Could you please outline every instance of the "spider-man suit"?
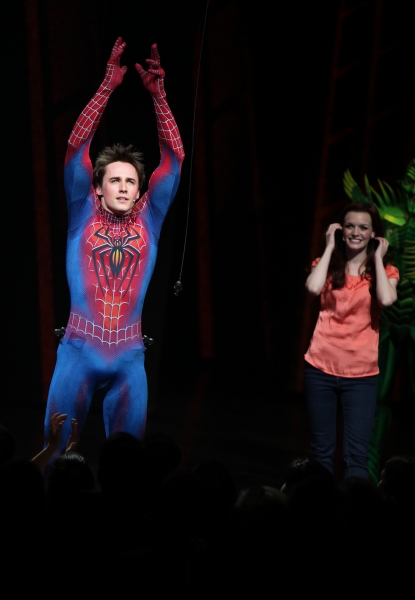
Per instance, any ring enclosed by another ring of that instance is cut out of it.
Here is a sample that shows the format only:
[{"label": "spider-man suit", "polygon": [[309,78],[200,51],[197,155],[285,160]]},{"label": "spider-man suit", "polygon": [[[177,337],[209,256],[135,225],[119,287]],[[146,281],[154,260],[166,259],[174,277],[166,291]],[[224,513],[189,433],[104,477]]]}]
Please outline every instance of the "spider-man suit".
[{"label": "spider-man suit", "polygon": [[50,387],[45,416],[45,444],[47,442],[50,417],[57,411],[68,415],[62,430],[62,451],[70,433],[71,419],[75,418],[81,432],[95,391],[103,390],[103,414],[106,436],[118,431],[126,431],[139,438],[144,435],[147,410],[147,381],[144,366],[144,345],[141,330],[141,316],[145,295],[154,269],[161,227],[178,188],[184,153],[180,134],[165,97],[163,72],[156,44],[152,46],[148,72],[136,63],[136,68],[146,89],[150,92],[155,110],[161,159],[159,165],[150,178],[147,192],[138,200],[130,213],[118,216],[104,208],[92,183],[93,173],[89,152],[91,142],[110,96],[122,81],[127,68],[120,66],[120,58],[126,44],[119,37],[108,61],[105,77],[97,92],[80,115],[70,136],[65,162],[64,177],[68,211],[68,230],[66,267],[71,300],[70,315],[63,338],[58,348],[57,361]]}]

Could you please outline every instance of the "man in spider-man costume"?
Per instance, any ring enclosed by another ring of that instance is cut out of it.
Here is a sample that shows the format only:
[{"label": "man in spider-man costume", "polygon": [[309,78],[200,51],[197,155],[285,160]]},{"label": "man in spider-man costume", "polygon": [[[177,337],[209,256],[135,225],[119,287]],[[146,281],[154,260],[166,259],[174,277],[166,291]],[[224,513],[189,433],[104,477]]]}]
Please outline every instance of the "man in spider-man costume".
[{"label": "man in spider-man costume", "polygon": [[89,156],[90,144],[111,94],[120,85],[127,70],[127,66],[119,66],[126,43],[119,37],[113,47],[102,84],[79,117],[69,138],[64,175],[68,212],[68,229],[66,266],[71,301],[70,314],[63,338],[58,348],[57,360],[48,396],[45,419],[45,444],[47,439],[51,415],[58,412],[68,414],[62,433],[63,447],[69,435],[71,419],[75,418],[81,431],[95,391],[103,390],[103,414],[106,436],[118,431],[128,432],[139,438],[144,435],[147,410],[147,383],[144,365],[144,346],[141,328],[141,315],[145,296],[155,264],[161,227],[178,188],[184,153],[181,138],[175,120],[167,103],[164,87],[164,74],[156,43],[152,47],[147,71],[138,63],[135,67],[154,103],[160,151],[160,164],[150,177],[147,192],[140,198],[140,191],[145,179],[141,155],[131,146],[124,147],[119,144],[104,149],[98,156],[93,170]]}]

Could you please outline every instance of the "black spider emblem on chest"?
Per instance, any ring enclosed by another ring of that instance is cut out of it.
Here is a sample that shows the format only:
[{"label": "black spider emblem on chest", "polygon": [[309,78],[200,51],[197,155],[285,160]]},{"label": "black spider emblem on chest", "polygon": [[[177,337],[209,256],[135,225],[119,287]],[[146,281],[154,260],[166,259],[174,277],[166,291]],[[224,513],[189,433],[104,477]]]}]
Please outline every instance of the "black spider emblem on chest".
[{"label": "black spider emblem on chest", "polygon": [[102,284],[102,276],[100,276],[100,266],[108,287],[112,287],[110,282],[109,273],[111,273],[113,283],[118,279],[118,284],[115,291],[119,292],[128,274],[129,276],[128,284],[122,295],[127,292],[130,286],[139,262],[140,256],[140,251],[130,243],[141,237],[137,231],[133,228],[131,230],[127,229],[125,236],[113,235],[109,227],[101,227],[93,234],[98,238],[104,241],[104,243],[92,249],[92,255],[94,268],[102,293],[105,294]]}]

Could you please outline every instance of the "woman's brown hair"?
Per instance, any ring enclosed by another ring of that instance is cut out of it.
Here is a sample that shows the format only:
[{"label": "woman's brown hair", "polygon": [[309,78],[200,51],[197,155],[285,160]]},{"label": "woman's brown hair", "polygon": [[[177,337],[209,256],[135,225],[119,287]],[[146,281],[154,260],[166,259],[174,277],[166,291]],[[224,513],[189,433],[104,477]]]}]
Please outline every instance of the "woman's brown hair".
[{"label": "woman's brown hair", "polygon": [[[346,266],[347,262],[345,241],[343,239],[342,232],[338,229],[335,234],[335,248],[332,254],[328,270],[328,274],[331,278],[332,289],[339,289],[345,286]],[[336,220],[343,226],[346,215],[350,212],[357,212],[369,214],[371,218],[372,228],[376,236],[383,237],[383,224],[377,208],[374,204],[363,202],[353,202],[344,207]],[[367,256],[361,277],[370,280],[370,291],[372,295],[376,292],[376,274],[374,260],[374,255],[378,245],[378,240],[371,238],[367,247]],[[386,264],[387,260],[386,254],[383,258],[383,263]]]}]

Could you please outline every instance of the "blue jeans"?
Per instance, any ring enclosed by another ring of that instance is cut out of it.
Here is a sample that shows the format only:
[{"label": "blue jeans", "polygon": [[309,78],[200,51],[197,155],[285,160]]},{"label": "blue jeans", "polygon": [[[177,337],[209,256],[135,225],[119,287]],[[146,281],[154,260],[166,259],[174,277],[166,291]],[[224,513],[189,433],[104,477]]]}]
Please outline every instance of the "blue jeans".
[{"label": "blue jeans", "polygon": [[306,362],[304,373],[304,388],[311,429],[311,456],[334,474],[334,461],[336,446],[337,420],[337,406],[338,400],[342,409],[343,423],[343,438],[342,443],[344,470],[344,477],[358,476],[368,479],[368,447],[373,425],[376,405],[376,375],[372,376],[352,378],[339,377],[325,373]]}]

